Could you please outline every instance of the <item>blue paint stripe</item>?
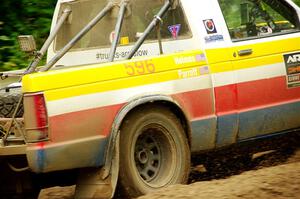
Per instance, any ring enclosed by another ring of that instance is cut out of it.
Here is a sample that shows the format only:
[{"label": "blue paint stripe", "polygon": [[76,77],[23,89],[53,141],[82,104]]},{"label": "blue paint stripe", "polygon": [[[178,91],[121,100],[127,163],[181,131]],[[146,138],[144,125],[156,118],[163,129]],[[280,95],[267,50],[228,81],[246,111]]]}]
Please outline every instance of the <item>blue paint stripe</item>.
[{"label": "blue paint stripe", "polygon": [[42,172],[44,170],[45,162],[45,153],[44,149],[40,149],[38,150],[37,151],[37,165],[38,173]]},{"label": "blue paint stripe", "polygon": [[215,147],[216,133],[215,135],[216,129],[216,117],[212,118],[209,118],[209,119],[193,121],[191,124],[192,132],[192,144],[191,151],[194,152],[211,149]]},{"label": "blue paint stripe", "polygon": [[238,114],[233,114],[229,115],[218,117],[217,126],[217,138],[216,147],[220,147],[228,145],[235,143],[237,139],[238,129]]},{"label": "blue paint stripe", "polygon": [[263,109],[252,111],[241,113],[239,116],[240,119],[239,124],[239,135],[238,140],[241,140],[249,138],[278,132],[286,130],[300,127],[300,102],[292,103]]},{"label": "blue paint stripe", "polygon": [[192,128],[192,152],[195,152],[203,150],[207,150],[232,144],[247,139],[255,139],[263,136],[276,135],[277,133],[291,129],[295,129],[300,127],[300,102],[296,102],[294,103],[286,104],[263,109],[256,110],[245,112],[238,114],[233,114],[222,116],[217,118],[213,118],[202,120],[193,121],[191,124]]}]

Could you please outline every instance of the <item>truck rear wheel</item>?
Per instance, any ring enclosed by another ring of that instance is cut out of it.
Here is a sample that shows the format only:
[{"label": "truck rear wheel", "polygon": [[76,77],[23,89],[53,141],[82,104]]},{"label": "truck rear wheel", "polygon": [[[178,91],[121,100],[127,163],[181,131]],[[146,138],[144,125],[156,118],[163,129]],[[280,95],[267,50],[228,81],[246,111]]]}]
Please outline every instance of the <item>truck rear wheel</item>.
[{"label": "truck rear wheel", "polygon": [[190,168],[190,152],[188,142],[181,124],[177,117],[170,111],[162,107],[159,110],[158,108],[152,109],[148,108],[139,110],[130,115],[123,124],[121,129],[120,140],[120,184],[125,194],[131,197],[135,197],[146,194],[157,189],[173,184],[186,183],[187,181]]},{"label": "truck rear wheel", "polygon": [[[0,91],[0,117],[3,118],[11,118],[13,115],[14,111],[17,106],[18,102],[22,95],[21,90],[22,89],[10,89],[9,92],[3,91],[5,90]],[[21,104],[21,106],[17,113],[16,117],[22,117],[23,115],[23,104]]]}]

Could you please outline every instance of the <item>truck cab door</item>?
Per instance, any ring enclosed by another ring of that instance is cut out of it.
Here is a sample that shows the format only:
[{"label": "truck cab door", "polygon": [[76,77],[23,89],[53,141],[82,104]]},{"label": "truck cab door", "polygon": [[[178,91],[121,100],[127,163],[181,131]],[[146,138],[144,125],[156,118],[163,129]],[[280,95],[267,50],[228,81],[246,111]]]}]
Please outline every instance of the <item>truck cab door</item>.
[{"label": "truck cab door", "polygon": [[231,39],[231,43],[228,49],[231,57],[231,61],[236,75],[237,95],[238,125],[238,141],[250,138],[283,131],[295,128],[300,126],[300,119],[299,115],[300,109],[300,55],[299,10],[294,4],[292,5],[283,0],[251,0],[247,1],[239,0],[219,0],[219,4],[221,8]]}]

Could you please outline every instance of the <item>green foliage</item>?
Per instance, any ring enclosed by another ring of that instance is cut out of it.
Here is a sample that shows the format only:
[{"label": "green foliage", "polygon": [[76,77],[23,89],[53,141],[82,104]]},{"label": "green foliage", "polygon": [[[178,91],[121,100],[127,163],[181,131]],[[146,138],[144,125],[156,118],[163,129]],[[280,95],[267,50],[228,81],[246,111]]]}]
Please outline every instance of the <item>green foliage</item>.
[{"label": "green foliage", "polygon": [[293,2],[297,4],[299,7],[300,5],[300,0],[293,0]]},{"label": "green foliage", "polygon": [[0,13],[1,13],[0,20],[0,71],[10,70],[23,68],[28,66],[29,61],[27,55],[19,50],[19,46],[17,40],[17,36],[21,34],[25,35],[28,34],[32,34],[36,38],[37,46],[40,47],[44,41],[48,36],[51,23],[52,15],[56,4],[56,0],[49,0],[45,1],[35,0],[1,0]]}]

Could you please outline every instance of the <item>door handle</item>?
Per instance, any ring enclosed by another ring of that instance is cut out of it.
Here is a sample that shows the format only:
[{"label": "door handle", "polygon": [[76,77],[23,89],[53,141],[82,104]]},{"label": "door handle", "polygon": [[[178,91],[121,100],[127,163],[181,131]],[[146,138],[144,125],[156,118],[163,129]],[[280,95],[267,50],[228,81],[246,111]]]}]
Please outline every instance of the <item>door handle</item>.
[{"label": "door handle", "polygon": [[251,55],[253,52],[253,50],[251,49],[243,49],[245,50],[240,50],[238,51],[238,55],[241,56]]}]

